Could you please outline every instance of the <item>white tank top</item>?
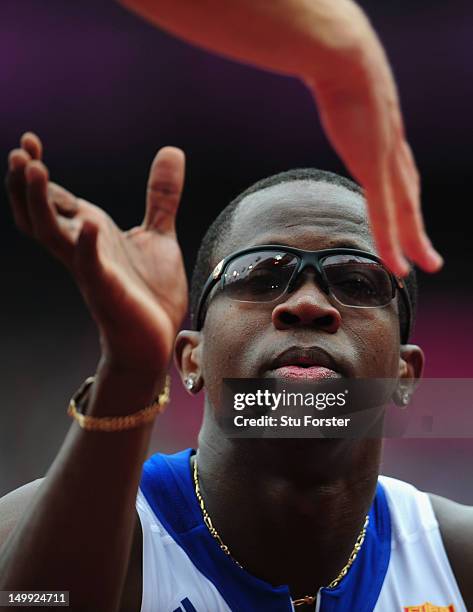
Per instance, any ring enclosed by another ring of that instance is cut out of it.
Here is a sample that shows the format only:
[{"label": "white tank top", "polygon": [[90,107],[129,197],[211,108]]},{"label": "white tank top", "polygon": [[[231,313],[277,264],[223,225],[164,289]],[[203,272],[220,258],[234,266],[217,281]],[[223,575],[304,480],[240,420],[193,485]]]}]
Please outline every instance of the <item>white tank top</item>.
[{"label": "white tank top", "polygon": [[[141,612],[290,612],[294,609],[287,585],[275,587],[253,576],[236,565],[220,548],[205,526],[195,494],[189,460],[193,449],[188,449],[174,455],[155,454],[145,463],[136,505],[143,531],[143,576]],[[391,478],[380,476],[374,500],[370,512],[370,520],[364,543],[348,574],[335,589],[319,589],[315,612],[467,612],[447,557],[433,510],[428,496],[411,485]]]}]

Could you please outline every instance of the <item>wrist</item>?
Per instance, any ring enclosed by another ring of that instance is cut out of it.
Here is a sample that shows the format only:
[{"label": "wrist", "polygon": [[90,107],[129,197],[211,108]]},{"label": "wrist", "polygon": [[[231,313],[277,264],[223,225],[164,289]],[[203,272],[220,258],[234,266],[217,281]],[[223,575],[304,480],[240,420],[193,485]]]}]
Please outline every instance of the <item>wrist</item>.
[{"label": "wrist", "polygon": [[86,414],[90,416],[102,417],[109,416],[124,416],[129,415],[152,404],[157,396],[165,388],[166,370],[146,369],[135,367],[130,367],[119,362],[110,360],[103,357],[99,363],[93,384],[90,391]]},{"label": "wrist", "polygon": [[374,59],[384,52],[376,34],[363,10],[351,0],[337,4],[330,2],[330,9],[323,20],[319,15],[314,25],[314,43],[316,47],[314,55],[317,59],[302,76],[303,80],[312,88],[318,91],[339,88],[352,88],[362,81],[361,76],[370,72]]},{"label": "wrist", "polygon": [[146,385],[152,382],[158,383],[161,378],[164,377],[169,368],[170,363],[170,359],[164,360],[155,358],[154,360],[138,361],[121,357],[106,351],[102,351],[97,367],[96,376],[109,377],[119,377],[123,376],[138,383],[142,382]]}]

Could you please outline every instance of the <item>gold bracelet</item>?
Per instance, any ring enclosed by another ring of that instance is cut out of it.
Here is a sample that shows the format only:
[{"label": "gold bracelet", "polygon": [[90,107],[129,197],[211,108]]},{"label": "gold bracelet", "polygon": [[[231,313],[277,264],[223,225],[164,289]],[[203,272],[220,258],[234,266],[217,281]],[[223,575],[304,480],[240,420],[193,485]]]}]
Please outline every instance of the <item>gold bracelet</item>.
[{"label": "gold bracelet", "polygon": [[90,388],[96,377],[89,377],[71,399],[68,407],[67,414],[77,421],[81,428],[89,430],[113,432],[135,428],[150,422],[154,419],[156,415],[162,413],[170,398],[170,376],[166,375],[165,385],[163,390],[157,397],[152,404],[138,411],[128,415],[111,417],[96,417],[82,414],[83,404],[87,399]]}]

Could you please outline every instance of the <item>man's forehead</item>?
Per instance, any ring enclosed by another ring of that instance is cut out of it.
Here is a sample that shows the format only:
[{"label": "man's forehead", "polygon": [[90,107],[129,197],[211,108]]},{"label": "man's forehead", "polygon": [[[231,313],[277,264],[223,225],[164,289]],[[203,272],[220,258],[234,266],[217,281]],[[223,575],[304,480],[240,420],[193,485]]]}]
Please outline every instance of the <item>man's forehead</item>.
[{"label": "man's forehead", "polygon": [[223,256],[235,250],[259,244],[280,243],[310,250],[340,246],[345,246],[373,250],[373,243],[369,232],[365,204],[362,196],[340,185],[310,180],[297,180],[271,186],[249,195],[241,202],[235,212],[229,238],[225,243],[225,252],[218,255]]}]

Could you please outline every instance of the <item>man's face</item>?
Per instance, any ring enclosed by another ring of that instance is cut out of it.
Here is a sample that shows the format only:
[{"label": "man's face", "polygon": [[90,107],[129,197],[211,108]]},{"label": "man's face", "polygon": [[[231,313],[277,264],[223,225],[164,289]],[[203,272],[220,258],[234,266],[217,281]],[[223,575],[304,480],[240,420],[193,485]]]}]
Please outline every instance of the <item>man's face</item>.
[{"label": "man's face", "polygon": [[[256,304],[231,300],[224,292],[215,292],[209,301],[199,349],[200,369],[209,399],[214,406],[219,404],[222,378],[256,378],[268,376],[276,358],[289,348],[313,349],[320,355],[321,365],[330,367],[344,376],[362,378],[398,378],[400,365],[399,324],[396,300],[381,308],[355,308],[342,305],[321,290],[311,269],[302,273],[293,291],[274,303]],[[337,185],[304,180],[285,183],[262,190],[245,198],[236,212],[229,240],[225,240],[224,250],[217,253],[213,265],[232,252],[259,244],[281,244],[308,250],[317,250],[338,247],[348,247],[375,252],[368,229],[363,199],[357,194]]]}]

